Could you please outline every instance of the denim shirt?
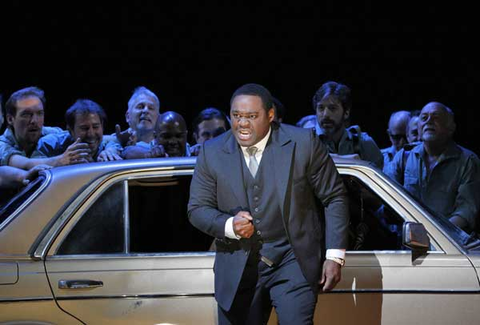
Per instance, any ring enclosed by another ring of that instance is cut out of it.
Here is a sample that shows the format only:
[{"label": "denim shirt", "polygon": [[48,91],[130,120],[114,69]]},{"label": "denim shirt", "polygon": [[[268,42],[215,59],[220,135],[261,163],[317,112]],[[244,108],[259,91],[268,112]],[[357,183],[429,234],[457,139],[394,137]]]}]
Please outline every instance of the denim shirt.
[{"label": "denim shirt", "polygon": [[[68,131],[65,131],[60,133],[48,135],[40,139],[35,152],[36,153],[35,157],[33,155],[31,156],[35,158],[39,158],[52,157],[57,156],[62,154],[66,151],[69,146],[75,142]],[[98,149],[94,157],[92,157],[94,161],[98,161],[97,160],[99,153],[103,151],[106,147],[107,143],[114,140],[114,138],[107,135],[103,137]],[[115,147],[111,147],[110,150],[111,150]]]},{"label": "denim shirt", "polygon": [[317,121],[315,128],[316,133],[324,144],[328,149],[329,153],[341,155],[359,154],[360,158],[371,162],[380,169],[383,169],[384,161],[383,155],[374,140],[365,131],[358,135],[360,153],[355,152],[353,134],[346,129],[344,129],[337,149],[333,141],[327,140],[322,129],[321,129]]},{"label": "denim shirt", "polygon": [[[38,153],[35,151],[28,157],[25,151],[20,146],[11,129],[7,128],[2,136],[0,136],[0,165],[8,165],[9,160],[12,155],[19,155],[30,158],[36,156]],[[47,135],[63,132],[65,131],[58,127],[51,127],[46,126],[42,127],[41,138]]]},{"label": "denim shirt", "polygon": [[402,169],[403,149],[396,154],[387,173],[390,177],[401,183],[403,172],[404,186],[406,190],[442,217],[448,219],[454,216],[460,217],[467,221],[470,231],[475,229],[480,211],[480,161],[476,154],[452,142],[440,156],[438,161],[429,174],[425,162],[425,152],[424,145],[420,144],[413,148],[406,161],[404,172]]},{"label": "denim shirt", "polygon": [[384,158],[384,162],[383,171],[386,172],[389,164],[392,162],[394,157],[396,153],[395,147],[394,146],[390,146],[390,147],[382,149],[381,148],[381,152]]}]

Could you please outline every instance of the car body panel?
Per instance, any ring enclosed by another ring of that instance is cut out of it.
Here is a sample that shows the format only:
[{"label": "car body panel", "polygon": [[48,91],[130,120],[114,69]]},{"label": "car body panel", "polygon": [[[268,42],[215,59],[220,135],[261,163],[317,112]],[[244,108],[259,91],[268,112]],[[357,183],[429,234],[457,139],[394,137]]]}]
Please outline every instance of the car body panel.
[{"label": "car body panel", "polygon": [[[114,320],[116,324],[150,324],[154,318],[157,323],[202,324],[214,324],[216,315],[216,303],[213,296],[213,264],[214,254],[210,253],[206,256],[192,253],[180,255],[170,254],[162,256],[137,256],[99,259],[91,258],[48,258],[46,264],[50,280],[54,294],[60,306],[65,310],[78,317],[87,324],[107,322]],[[62,280],[76,280],[78,279],[90,279],[103,282],[103,286],[94,288],[74,289],[60,289],[58,283]],[[177,312],[180,310],[189,311],[183,313]]]},{"label": "car body panel", "polygon": [[2,285],[15,284],[18,280],[18,265],[15,261],[14,263],[0,263],[0,285]]},{"label": "car body panel", "polygon": [[[87,168],[63,167],[44,172],[45,181],[28,202],[19,207],[0,228],[0,321],[17,322],[21,320],[67,324],[85,323],[136,324],[168,323],[173,324],[217,324],[213,269],[214,251],[133,253],[128,250],[129,236],[125,235],[125,252],[116,254],[60,255],[59,251],[68,236],[92,207],[116,184],[123,184],[123,195],[116,197],[118,205],[124,205],[124,221],[129,219],[130,209],[128,205],[130,186],[144,185],[154,179],[152,187],[160,180],[187,177],[193,173],[196,159],[192,158],[167,158],[91,164]],[[403,249],[346,251],[346,264],[342,271],[342,279],[333,292],[319,294],[315,322],[341,324],[401,324],[405,323],[472,324],[478,320],[476,309],[480,302],[479,272],[480,268],[480,254],[468,250],[446,233],[440,222],[427,212],[398,185],[393,183],[380,171],[364,162],[353,160],[335,159],[338,171],[345,177],[354,177],[404,220],[424,224],[432,247],[427,253]],[[276,316],[273,310],[269,324],[276,324]]]}]

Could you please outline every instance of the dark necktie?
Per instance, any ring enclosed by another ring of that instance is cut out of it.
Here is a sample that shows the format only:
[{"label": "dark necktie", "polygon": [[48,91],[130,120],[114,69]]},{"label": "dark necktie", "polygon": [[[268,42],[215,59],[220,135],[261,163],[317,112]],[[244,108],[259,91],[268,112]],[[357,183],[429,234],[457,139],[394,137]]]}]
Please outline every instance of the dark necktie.
[{"label": "dark necktie", "polygon": [[258,150],[258,148],[254,146],[247,148],[247,152],[249,155],[249,162],[248,167],[254,179],[258,169],[258,162],[255,156],[255,155]]}]

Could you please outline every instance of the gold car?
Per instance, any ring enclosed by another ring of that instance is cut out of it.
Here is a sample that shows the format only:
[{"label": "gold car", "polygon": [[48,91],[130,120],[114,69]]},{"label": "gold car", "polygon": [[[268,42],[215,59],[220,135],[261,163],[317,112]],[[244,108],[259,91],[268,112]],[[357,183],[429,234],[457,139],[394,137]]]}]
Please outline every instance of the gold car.
[{"label": "gold car", "polygon": [[[61,167],[45,171],[5,206],[0,211],[0,324],[216,324],[216,304],[213,293],[213,265],[215,254],[211,247],[213,239],[192,227],[186,218],[189,186],[195,163],[193,157],[134,160]],[[478,324],[480,300],[479,274],[480,262],[480,243],[475,236],[469,236],[451,224],[434,216],[377,169],[362,161],[336,159],[336,165],[349,191],[351,218],[350,244],[341,281],[333,292],[319,294],[315,318],[318,324]],[[276,323],[274,311],[269,323]]]}]

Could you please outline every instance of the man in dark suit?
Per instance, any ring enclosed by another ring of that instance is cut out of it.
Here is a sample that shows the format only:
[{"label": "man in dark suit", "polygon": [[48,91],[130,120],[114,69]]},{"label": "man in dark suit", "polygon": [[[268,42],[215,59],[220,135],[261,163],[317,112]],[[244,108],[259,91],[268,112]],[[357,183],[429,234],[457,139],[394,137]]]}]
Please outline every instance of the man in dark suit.
[{"label": "man in dark suit", "polygon": [[235,91],[231,100],[231,114],[232,129],[205,143],[198,158],[190,189],[189,216],[191,223],[199,229],[216,238],[215,285],[215,296],[218,303],[219,324],[266,324],[274,305],[281,324],[312,324],[319,285],[325,291],[331,290],[340,280],[347,245],[348,207],[345,188],[332,160],[324,146],[311,130],[273,123],[274,111],[270,92],[262,86],[255,84],[246,84]]}]

